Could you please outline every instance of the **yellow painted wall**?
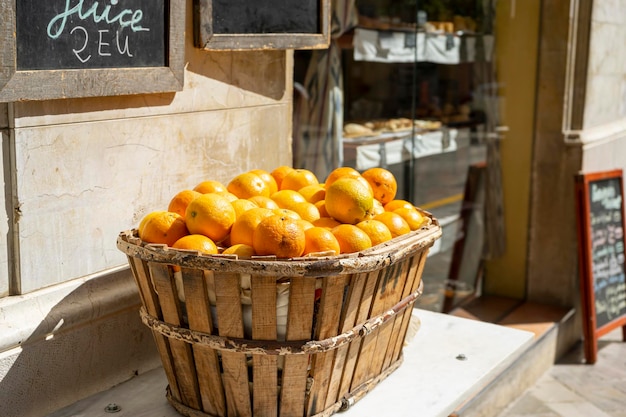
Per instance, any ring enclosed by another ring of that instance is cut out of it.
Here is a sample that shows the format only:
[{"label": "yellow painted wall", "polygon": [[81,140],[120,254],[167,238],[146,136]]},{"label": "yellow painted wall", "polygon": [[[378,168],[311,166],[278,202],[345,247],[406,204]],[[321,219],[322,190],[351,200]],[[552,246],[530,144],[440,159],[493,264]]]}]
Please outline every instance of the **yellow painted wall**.
[{"label": "yellow painted wall", "polygon": [[524,298],[526,286],[526,273],[531,162],[534,124],[539,27],[540,0],[498,0],[497,4],[496,19],[496,61],[497,77],[500,85],[501,111],[501,124],[509,129],[501,143],[502,173],[506,235],[506,252],[502,257],[487,262],[484,286],[484,292],[488,294],[519,298]]}]

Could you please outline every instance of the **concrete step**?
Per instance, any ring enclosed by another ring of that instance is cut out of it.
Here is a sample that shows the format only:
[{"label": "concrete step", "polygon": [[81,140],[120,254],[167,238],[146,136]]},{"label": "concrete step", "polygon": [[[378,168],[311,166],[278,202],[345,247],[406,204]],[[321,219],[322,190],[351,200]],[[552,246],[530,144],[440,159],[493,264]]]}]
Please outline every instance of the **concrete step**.
[{"label": "concrete step", "polygon": [[529,331],[535,334],[534,341],[523,353],[520,358],[484,385],[477,394],[467,400],[452,413],[450,417],[494,417],[504,410],[509,404],[517,399],[547,371],[563,353],[566,348],[561,340],[560,334],[569,334],[568,327],[574,325],[573,310],[499,297],[481,297],[468,304],[451,312],[455,316],[490,322],[513,328]]}]

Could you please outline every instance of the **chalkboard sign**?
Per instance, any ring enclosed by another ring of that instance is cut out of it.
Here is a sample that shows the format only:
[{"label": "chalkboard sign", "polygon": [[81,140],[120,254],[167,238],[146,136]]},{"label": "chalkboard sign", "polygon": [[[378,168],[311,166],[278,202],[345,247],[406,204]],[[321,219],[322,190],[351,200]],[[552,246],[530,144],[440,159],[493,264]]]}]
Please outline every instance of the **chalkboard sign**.
[{"label": "chalkboard sign", "polygon": [[307,49],[324,48],[328,46],[330,33],[330,0],[195,0],[194,33],[196,46],[208,50],[243,50],[266,49]]},{"label": "chalkboard sign", "polygon": [[585,354],[588,363],[595,363],[597,356],[597,338],[622,325],[626,338],[626,284],[625,253],[623,185],[622,170],[577,175],[576,184],[580,256],[581,295],[584,318]]},{"label": "chalkboard sign", "polygon": [[0,66],[0,101],[99,96],[177,91],[182,89],[184,42],[185,2],[171,0],[111,0],[107,1],[89,0],[0,0],[0,51]]},{"label": "chalkboard sign", "polygon": [[43,70],[99,68],[150,67],[164,66],[166,62],[165,51],[165,0],[123,0],[107,2],[81,1],[75,3],[34,0],[18,0],[16,4],[17,70]]}]

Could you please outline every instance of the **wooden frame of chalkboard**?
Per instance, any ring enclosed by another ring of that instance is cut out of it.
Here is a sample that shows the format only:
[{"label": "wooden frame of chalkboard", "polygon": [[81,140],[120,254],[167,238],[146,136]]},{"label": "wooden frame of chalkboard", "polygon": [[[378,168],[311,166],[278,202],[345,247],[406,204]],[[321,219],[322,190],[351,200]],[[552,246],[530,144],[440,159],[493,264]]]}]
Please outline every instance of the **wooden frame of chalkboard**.
[{"label": "wooden frame of chalkboard", "polygon": [[194,0],[194,41],[196,47],[206,50],[254,50],[277,49],[322,49],[328,47],[330,40],[330,0],[256,0],[252,2],[245,0]]},{"label": "wooden frame of chalkboard", "polygon": [[[182,91],[184,80],[185,2],[176,0],[163,0],[158,12],[154,12],[154,8],[144,7],[142,0],[106,4],[89,0],[79,2],[70,10],[70,3],[63,0],[40,2],[36,0],[0,0],[0,102],[158,93]],[[142,46],[153,47],[155,38],[159,45],[157,61],[132,60],[141,55],[155,54]],[[142,26],[141,17],[155,16],[154,27]],[[121,60],[120,55],[125,55],[126,61],[123,66],[115,65]],[[58,59],[58,62],[36,56],[41,54]],[[70,56],[79,64],[72,66],[66,55]],[[58,14],[50,16],[43,13],[44,9]],[[105,57],[112,58],[106,63]],[[127,7],[120,10],[115,7]]]},{"label": "wooden frame of chalkboard", "polygon": [[625,248],[626,248],[623,193],[623,180],[622,169],[576,175],[576,201],[578,220],[579,258],[585,358],[588,364],[596,363],[598,352],[598,338],[617,328],[622,327],[623,338],[626,342],[626,291]]}]

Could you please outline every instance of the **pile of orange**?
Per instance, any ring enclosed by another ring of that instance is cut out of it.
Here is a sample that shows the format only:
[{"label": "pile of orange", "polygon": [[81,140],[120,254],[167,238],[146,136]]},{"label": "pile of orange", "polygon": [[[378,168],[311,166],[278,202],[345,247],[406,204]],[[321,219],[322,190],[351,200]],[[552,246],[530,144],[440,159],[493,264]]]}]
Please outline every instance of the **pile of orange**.
[{"label": "pile of orange", "polygon": [[281,166],[270,172],[258,169],[239,174],[226,184],[213,180],[202,181],[192,189],[182,190],[173,196],[166,210],[151,212],[142,219],[138,228],[139,237],[146,243],[164,244],[175,248],[193,250],[209,254],[233,254],[243,258],[268,255],[280,258],[290,258],[304,256],[327,256],[361,251],[422,227],[426,220],[421,211],[408,201],[396,199],[397,183],[392,173],[384,168],[371,168],[362,173],[350,167],[340,167],[331,172],[322,184],[310,170]]}]

